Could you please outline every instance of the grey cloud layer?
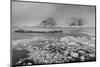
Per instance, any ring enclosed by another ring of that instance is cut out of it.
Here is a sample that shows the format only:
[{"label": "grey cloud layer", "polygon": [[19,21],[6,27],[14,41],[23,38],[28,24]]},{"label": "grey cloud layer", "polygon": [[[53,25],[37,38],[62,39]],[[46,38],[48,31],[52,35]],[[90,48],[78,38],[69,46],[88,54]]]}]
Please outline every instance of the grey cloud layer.
[{"label": "grey cloud layer", "polygon": [[85,20],[85,24],[86,22],[85,26],[94,26],[95,24],[95,7],[86,6],[82,6],[68,5],[64,5],[52,4],[40,3],[36,3],[20,2],[12,2],[12,21],[13,25],[29,25],[33,26],[32,25],[34,26],[40,24],[41,21],[49,17],[50,17],[54,18],[57,23],[58,26],[67,26],[67,24],[65,23],[70,22],[69,18],[74,17],[80,17]]}]

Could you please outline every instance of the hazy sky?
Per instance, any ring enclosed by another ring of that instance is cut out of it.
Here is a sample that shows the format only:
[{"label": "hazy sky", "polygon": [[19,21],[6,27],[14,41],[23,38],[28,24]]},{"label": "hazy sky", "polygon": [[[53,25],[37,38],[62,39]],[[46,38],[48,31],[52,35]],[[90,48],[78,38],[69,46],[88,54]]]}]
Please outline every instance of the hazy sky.
[{"label": "hazy sky", "polygon": [[69,26],[66,24],[70,22],[69,18],[76,17],[81,17],[84,21],[85,22],[84,26],[90,26],[94,27],[95,25],[95,7],[91,6],[83,6],[67,5],[51,4],[41,3],[37,3],[21,2],[12,2],[12,25],[16,26],[17,24],[17,26],[21,25],[28,26],[35,26],[41,23],[42,21],[42,20],[46,19],[50,17],[54,18],[57,23],[57,26]]}]

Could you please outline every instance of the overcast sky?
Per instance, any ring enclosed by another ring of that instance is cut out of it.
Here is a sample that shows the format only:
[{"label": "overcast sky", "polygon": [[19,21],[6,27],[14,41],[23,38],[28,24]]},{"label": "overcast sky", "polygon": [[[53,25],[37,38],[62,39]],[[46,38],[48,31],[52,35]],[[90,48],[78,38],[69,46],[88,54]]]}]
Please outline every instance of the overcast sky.
[{"label": "overcast sky", "polygon": [[51,4],[42,3],[38,3],[24,2],[12,2],[12,25],[15,26],[21,26],[19,25],[28,26],[35,26],[41,23],[42,21],[42,20],[46,19],[50,17],[54,18],[57,23],[57,26],[69,26],[65,23],[69,23],[70,22],[69,18],[76,17],[81,17],[84,21],[85,22],[84,26],[90,26],[94,27],[95,25],[95,7],[91,6],[83,6],[67,5]]}]

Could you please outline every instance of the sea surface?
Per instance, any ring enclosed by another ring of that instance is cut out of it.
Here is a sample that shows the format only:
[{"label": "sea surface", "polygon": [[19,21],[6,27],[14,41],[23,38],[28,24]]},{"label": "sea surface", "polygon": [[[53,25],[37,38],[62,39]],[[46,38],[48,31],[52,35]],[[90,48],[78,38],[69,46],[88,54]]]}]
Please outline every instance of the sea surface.
[{"label": "sea surface", "polygon": [[[17,27],[12,27],[11,38],[13,40],[17,40],[24,39],[33,38],[35,36],[42,36],[55,37],[57,38],[67,36],[69,34],[74,34],[84,33],[89,34],[93,36],[95,36],[95,27],[85,27],[79,28],[75,27],[77,28],[73,27],[69,27],[57,28],[58,29],[64,30],[63,31],[63,33],[21,33],[15,32],[13,31],[19,28]],[[29,28],[25,27],[25,29],[37,30],[37,28],[31,28],[33,27]],[[77,35],[75,35],[75,36],[76,36]]]},{"label": "sea surface", "polygon": [[[95,28],[94,27],[82,28],[75,28],[71,27],[57,28],[58,29],[63,30],[63,33],[21,33],[15,32],[13,31],[20,28],[17,27],[12,27],[11,38],[11,40],[14,40],[15,42],[15,40],[28,39],[38,36],[45,36],[50,37],[59,38],[71,35],[78,36],[82,36],[78,34],[81,33],[91,34],[93,36],[95,36]],[[11,64],[16,64],[20,59],[21,57],[22,59],[28,57],[28,54],[29,52],[25,50],[20,50],[12,49],[12,61],[13,63]],[[24,28],[25,29],[37,30],[39,28],[26,28],[28,27]]]}]

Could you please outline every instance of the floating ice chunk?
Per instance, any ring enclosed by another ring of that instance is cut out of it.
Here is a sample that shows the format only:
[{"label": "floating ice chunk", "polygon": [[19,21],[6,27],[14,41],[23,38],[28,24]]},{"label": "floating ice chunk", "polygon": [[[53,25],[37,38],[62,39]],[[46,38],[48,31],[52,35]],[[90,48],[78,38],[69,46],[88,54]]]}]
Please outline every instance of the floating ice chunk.
[{"label": "floating ice chunk", "polygon": [[75,46],[73,45],[78,46],[80,45],[75,42],[71,42],[67,44],[70,45]]},{"label": "floating ice chunk", "polygon": [[80,51],[82,50],[78,51],[78,53],[85,54],[85,51]]},{"label": "floating ice chunk", "polygon": [[71,53],[71,56],[74,57],[79,57],[78,53]]},{"label": "floating ice chunk", "polygon": [[95,57],[95,54],[92,53],[88,55],[91,57]]},{"label": "floating ice chunk", "polygon": [[85,57],[83,56],[81,56],[80,59],[81,61],[85,61]]},{"label": "floating ice chunk", "polygon": [[28,65],[32,65],[33,64],[29,62]]}]

